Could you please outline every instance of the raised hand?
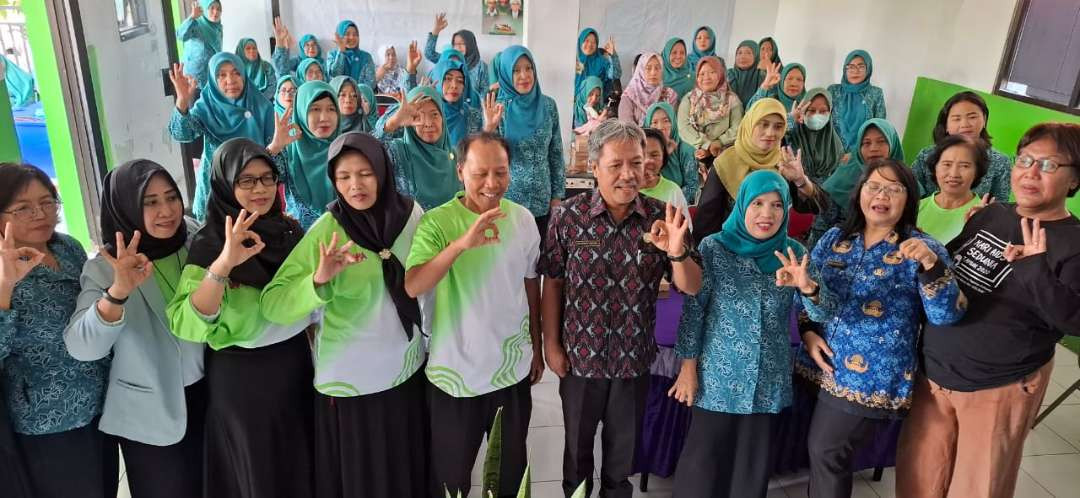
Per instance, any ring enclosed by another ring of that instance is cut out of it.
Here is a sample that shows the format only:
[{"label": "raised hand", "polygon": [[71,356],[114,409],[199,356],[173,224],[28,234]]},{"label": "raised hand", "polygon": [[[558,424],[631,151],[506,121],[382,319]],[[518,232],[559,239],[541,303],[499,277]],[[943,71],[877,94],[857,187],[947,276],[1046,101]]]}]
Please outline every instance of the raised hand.
[{"label": "raised hand", "polygon": [[420,104],[431,99],[423,95],[418,95],[410,102],[403,91],[399,91],[396,96],[400,104],[395,112],[387,121],[387,126],[392,131],[405,126],[418,126],[422,124],[422,116],[419,109]]},{"label": "raised hand", "polygon": [[11,290],[20,281],[35,267],[43,261],[45,254],[37,249],[26,247],[16,247],[14,235],[13,236],[11,222],[6,222],[3,234],[0,234],[0,285]]},{"label": "raised hand", "polygon": [[775,256],[779,259],[782,265],[776,272],[776,285],[779,287],[793,287],[797,288],[804,294],[809,294],[813,293],[817,285],[810,277],[808,268],[809,262],[809,254],[804,254],[800,261],[792,248],[788,247],[786,255],[778,251],[774,251]]},{"label": "raised hand", "polygon": [[495,222],[500,219],[506,216],[498,206],[482,213],[465,234],[456,241],[462,250],[471,249],[488,245],[496,244],[500,242],[500,232]]},{"label": "raised hand", "polygon": [[497,100],[497,96],[494,92],[489,92],[482,101],[482,107],[484,119],[484,124],[483,129],[487,132],[494,132],[500,124],[504,114],[505,109],[503,104]]},{"label": "raised hand", "polygon": [[688,406],[692,406],[699,386],[697,367],[697,361],[693,359],[683,359],[680,371],[673,385],[669,390],[667,395],[673,398],[679,403]]},{"label": "raised hand", "polygon": [[194,77],[184,73],[184,67],[182,63],[175,63],[169,71],[169,77],[176,94],[176,108],[183,113],[187,111],[191,106],[195,90],[197,87],[197,81]]},{"label": "raised hand", "polygon": [[190,19],[195,20],[199,19],[203,14],[203,10],[199,2],[197,0],[191,2],[191,10]]},{"label": "raised hand", "polygon": [[663,221],[655,220],[649,233],[649,242],[659,249],[667,253],[669,257],[677,258],[683,256],[687,250],[687,241],[689,230],[689,220],[683,215],[682,211],[671,204],[666,204],[665,217]]},{"label": "raised hand", "polygon": [[273,27],[278,46],[281,46],[288,49],[289,45],[286,43],[288,38],[290,38],[290,34],[288,28],[279,16],[274,18]]},{"label": "raised hand", "polygon": [[345,52],[347,49],[344,38],[336,32],[334,34],[334,42],[339,52]]},{"label": "raised hand", "polygon": [[435,84],[429,76],[425,75],[418,80],[418,86],[435,87]]},{"label": "raised hand", "polygon": [[294,110],[294,104],[289,104],[282,115],[274,117],[275,128],[271,143],[267,146],[267,150],[273,155],[280,153],[285,147],[299,139],[302,131],[298,125],[292,122],[292,117]]},{"label": "raised hand", "polygon": [[616,54],[616,46],[613,38],[609,36],[609,38],[605,44],[604,47],[605,52],[609,55],[613,55]]},{"label": "raised hand", "polygon": [[979,203],[971,207],[965,214],[965,224],[973,216],[979,211],[986,207],[988,204],[993,203],[995,199],[987,192],[981,199]]},{"label": "raised hand", "polygon": [[823,338],[814,332],[808,331],[802,335],[803,344],[810,357],[818,366],[822,371],[831,375],[834,371],[831,363],[834,353]]},{"label": "raised hand", "polygon": [[799,124],[803,124],[804,122],[806,112],[810,104],[810,101],[805,101],[801,102],[797,100],[793,103],[791,114],[790,115],[792,120]]},{"label": "raised hand", "polygon": [[778,170],[785,179],[797,184],[807,181],[804,168],[802,161],[801,149],[794,151],[791,146],[784,146],[781,150],[781,158],[778,164]]},{"label": "raised hand", "polygon": [[431,32],[432,34],[437,35],[444,29],[449,25],[446,19],[446,14],[444,11],[443,13],[439,13],[435,16],[435,20],[433,28]]},{"label": "raised hand", "polygon": [[922,266],[924,270],[929,270],[938,262],[938,256],[926,244],[923,240],[916,238],[909,238],[901,243],[898,249],[901,256],[905,258],[919,262]]},{"label": "raised hand", "polygon": [[313,277],[315,285],[324,285],[348,267],[363,261],[367,258],[362,252],[356,253],[351,252],[354,244],[351,239],[338,248],[338,233],[334,232],[329,244],[319,243],[319,262]]},{"label": "raised hand", "polygon": [[696,159],[700,161],[700,160],[704,160],[709,154],[709,151],[706,149],[700,149],[700,148],[695,150],[694,154]]},{"label": "raised hand", "polygon": [[1020,221],[1021,229],[1022,233],[1023,245],[1014,245],[1010,243],[1006,247],[1004,257],[1009,262],[1014,262],[1021,259],[1032,256],[1045,253],[1047,249],[1046,234],[1045,228],[1042,228],[1038,219],[1034,219],[1023,217]]},{"label": "raised hand", "polygon": [[[234,222],[231,216],[227,216],[225,222],[225,244],[217,260],[230,270],[243,263],[260,252],[266,246],[259,235],[250,228],[259,217],[259,213],[249,214],[242,209]],[[250,246],[246,245],[247,241],[251,241]]]},{"label": "raised hand", "polygon": [[422,60],[422,56],[418,47],[418,44],[416,40],[410,42],[408,52],[407,65],[406,69],[409,74],[415,74]]},{"label": "raised hand", "polygon": [[117,299],[123,299],[127,297],[153,274],[153,263],[143,254],[138,252],[138,247],[141,237],[141,232],[136,229],[129,244],[125,244],[122,232],[115,232],[115,243],[116,253],[115,257],[103,250],[99,252],[113,269],[114,279],[108,291],[111,296]]},{"label": "raised hand", "polygon": [[766,71],[766,75],[761,85],[761,89],[767,90],[777,85],[780,81],[781,68],[779,63],[767,65]]}]

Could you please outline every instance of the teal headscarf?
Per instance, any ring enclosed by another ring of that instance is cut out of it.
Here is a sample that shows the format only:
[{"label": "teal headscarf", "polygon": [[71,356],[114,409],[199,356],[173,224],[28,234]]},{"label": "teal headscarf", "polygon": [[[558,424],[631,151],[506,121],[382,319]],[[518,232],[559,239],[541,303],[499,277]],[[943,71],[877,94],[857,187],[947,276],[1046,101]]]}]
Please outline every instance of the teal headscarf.
[{"label": "teal headscarf", "polygon": [[[608,65],[608,61],[601,53],[600,39],[597,31],[590,27],[581,31],[578,38],[577,47],[577,69],[575,79],[575,88],[579,86],[584,79],[590,76],[604,77]],[[586,55],[581,48],[584,42],[589,35],[595,36],[597,43],[597,49],[590,55]]]},{"label": "teal headscarf", "polygon": [[287,157],[288,176],[293,183],[300,202],[321,212],[337,196],[328,178],[327,170],[329,146],[338,135],[337,129],[328,138],[316,138],[307,123],[307,115],[311,105],[316,101],[328,95],[338,109],[337,94],[329,84],[319,81],[303,83],[298,89],[295,101],[295,110],[291,120],[301,129],[301,134],[297,141],[289,145],[286,151]]},{"label": "teal headscarf", "polygon": [[355,81],[350,76],[341,75],[333,78],[329,83],[334,92],[335,96],[339,96],[344,86],[349,84],[356,91],[357,97],[357,109],[353,114],[347,115],[343,114],[339,108],[339,133],[345,133],[355,131],[368,131],[361,129],[366,120],[362,112],[362,106],[360,92]]},{"label": "teal headscarf", "polygon": [[[505,110],[503,119],[504,137],[513,144],[532,136],[544,121],[546,117],[542,108],[543,101],[539,83],[540,77],[534,58],[528,49],[520,45],[513,45],[502,51],[499,57],[499,83],[498,100],[504,103]],[[513,67],[521,57],[526,57],[534,67],[534,84],[530,92],[526,94],[520,94],[515,88],[513,82]]]},{"label": "teal headscarf", "polygon": [[[778,84],[777,98],[790,113],[796,100],[801,103],[806,95],[806,89],[805,85],[806,77],[806,70],[804,66],[798,63],[788,63],[783,69],[780,75],[780,81]],[[784,90],[784,82],[789,73],[794,69],[798,69],[802,74],[804,81],[803,89],[800,93],[794,96],[787,95]]]},{"label": "teal headscarf", "polygon": [[374,91],[368,84],[357,84],[357,90],[360,97],[369,103],[369,113],[363,113],[362,102],[358,104],[359,106],[359,112],[363,114],[360,123],[360,127],[359,131],[370,133],[374,130],[375,125],[379,117],[377,110],[377,103]]},{"label": "teal headscarf", "polygon": [[296,82],[301,85],[307,83],[306,74],[307,69],[312,65],[318,65],[323,75],[324,81],[327,75],[325,69],[322,64],[318,59],[310,58],[306,58],[301,61],[297,67],[296,76]]},{"label": "teal headscarf", "polygon": [[245,54],[245,49],[248,43],[258,46],[253,38],[242,38],[238,43],[235,50],[236,55],[240,57],[244,64],[245,72],[248,82],[261,92],[265,91],[270,83],[267,78],[267,74],[263,70],[263,61],[261,58],[261,54],[257,54],[256,60],[252,61],[248,60]]},{"label": "teal headscarf", "polygon": [[[690,42],[691,51],[688,51],[687,68],[697,68],[699,61],[703,58],[709,56],[716,56],[715,50],[716,44],[716,35],[712,28],[705,26],[700,26],[694,33],[694,35]],[[709,35],[711,42],[710,46],[706,50],[702,51],[697,48],[696,39],[698,33],[704,29]]]},{"label": "teal headscarf", "polygon": [[731,90],[736,93],[740,100],[745,106],[749,101],[752,96],[756,93],[764,79],[764,75],[762,71],[757,68],[760,57],[759,45],[754,40],[745,40],[740,43],[736,49],[736,54],[739,48],[748,47],[752,50],[754,58],[753,62],[749,68],[745,69],[740,69],[735,62],[728,70],[728,80]]},{"label": "teal headscarf", "polygon": [[[374,64],[372,56],[367,52],[358,48],[347,48],[341,53],[345,58],[345,73],[355,80],[359,80],[365,66]],[[358,26],[352,20],[342,20],[337,26],[336,33],[343,38],[349,27],[356,28],[359,35]]]},{"label": "teal headscarf", "polygon": [[[414,179],[416,190],[416,199],[424,209],[431,209],[453,199],[456,193],[461,190],[462,186],[457,176],[454,155],[444,119],[443,126],[444,131],[435,143],[429,144],[420,139],[412,126],[405,127],[403,140],[407,157],[402,164],[395,165],[404,171],[407,177]],[[410,101],[422,96],[439,103],[442,99],[441,94],[431,87],[419,86],[410,91],[406,98]]]},{"label": "teal headscarf", "polygon": [[278,78],[276,85],[276,89],[273,104],[275,113],[279,115],[284,115],[287,107],[280,100],[280,89],[285,82],[291,82],[296,86],[296,80],[294,76],[289,73]]},{"label": "teal headscarf", "polygon": [[663,60],[663,77],[664,85],[676,91],[680,98],[694,88],[695,84],[694,76],[688,57],[684,62],[682,67],[676,68],[671,65],[670,58],[670,54],[675,44],[680,43],[686,48],[686,44],[681,38],[673,37],[668,40],[661,55]]},{"label": "teal headscarf", "polygon": [[[449,137],[449,143],[455,146],[468,134],[468,119],[470,107],[466,101],[469,97],[469,91],[472,87],[463,55],[459,60],[446,59],[438,62],[430,74],[438,96],[435,100],[439,103],[446,125],[446,133]],[[456,71],[462,74],[464,85],[461,96],[456,102],[449,102],[443,96],[443,85],[446,75],[452,71]],[[454,53],[461,53],[455,50]]]},{"label": "teal headscarf", "polygon": [[[657,111],[662,111],[667,115],[671,123],[671,131],[668,138],[673,141],[676,145],[675,151],[672,155],[678,154],[680,149],[684,147],[690,147],[681,141],[678,131],[677,119],[677,115],[675,110],[670,103],[661,101],[650,106],[645,113],[643,124],[646,127],[652,127],[652,122]],[[671,160],[670,158],[661,170],[661,175],[681,186],[686,185],[686,180],[682,166],[677,160]]]},{"label": "teal headscarf", "polygon": [[853,151],[851,159],[845,164],[837,168],[822,186],[843,213],[847,214],[850,198],[856,182],[861,174],[865,164],[865,160],[861,153],[861,143],[868,129],[872,127],[877,128],[885,137],[889,144],[889,158],[900,161],[904,161],[904,156],[899,135],[895,129],[888,121],[878,118],[874,118],[864,122],[858,131],[857,138],[853,145]]},{"label": "teal headscarf", "polygon": [[[782,266],[774,252],[778,251],[787,256],[787,250],[791,247],[800,258],[806,250],[797,242],[788,237],[788,221],[791,202],[788,184],[780,174],[771,170],[758,170],[746,176],[740,186],[734,202],[732,211],[723,224],[720,232],[714,235],[724,247],[737,255],[753,259],[761,273],[768,275],[773,274]],[[783,220],[779,229],[773,236],[765,240],[757,239],[750,234],[745,225],[746,211],[754,199],[769,192],[776,192],[780,195],[784,208]]]},{"label": "teal headscarf", "polygon": [[[859,132],[858,140],[847,141],[850,147],[858,148],[858,142],[861,138],[860,128],[869,117],[868,110],[864,102],[863,93],[871,87],[870,83],[873,72],[873,65],[871,57],[865,50],[857,49],[849,53],[845,59],[842,75],[840,92],[837,96],[838,106],[845,110],[843,115],[837,115],[839,127],[837,131],[842,138],[853,138]],[[865,61],[866,67],[865,79],[861,83],[853,84],[848,81],[846,74],[846,66],[856,57],[861,57]]]},{"label": "teal headscarf", "polygon": [[[582,81],[581,85],[576,93],[574,111],[574,127],[583,125],[588,121],[588,117],[585,112],[584,108],[587,104],[589,94],[595,89],[601,89],[601,98],[597,100],[597,105],[603,106],[602,94],[603,84],[599,77],[591,76]],[[598,112],[602,109],[594,109]]]},{"label": "teal headscarf", "polygon": [[5,56],[0,55],[5,67],[4,79],[8,90],[10,103],[13,108],[17,108],[25,106],[34,101],[35,83],[33,76],[29,73],[25,71]]},{"label": "teal headscarf", "polygon": [[[464,69],[462,71],[464,75],[466,84],[463,94],[463,103],[469,106],[480,109],[482,105],[482,101],[479,94],[470,80],[467,62],[467,57],[462,53],[451,46],[446,46],[443,50],[436,65],[428,75],[438,85],[437,88],[441,94],[441,82],[445,75],[445,71],[436,75],[440,64],[446,62],[450,64],[460,63]],[[453,143],[457,143],[456,139]]]},{"label": "teal headscarf", "polygon": [[245,78],[243,91],[237,99],[227,98],[217,85],[216,75],[221,66],[227,63],[232,65],[243,75],[243,61],[237,55],[226,52],[219,52],[210,59],[208,66],[210,70],[208,80],[201,92],[201,96],[189,113],[200,122],[212,143],[221,143],[231,138],[244,137],[261,144],[266,144],[273,135],[274,130],[273,111],[270,102],[253,87]]},{"label": "teal headscarf", "polygon": [[[834,172],[838,165],[844,152],[843,145],[833,126],[830,118],[823,128],[819,130],[811,130],[805,123],[797,124],[787,133],[786,139],[793,150],[802,151],[802,160],[805,171],[812,181],[820,184]],[[810,102],[820,95],[828,102],[829,112],[832,112],[832,102],[829,92],[823,88],[816,88],[806,92],[805,102]]]},{"label": "teal headscarf", "polygon": [[317,53],[313,58],[321,61],[323,57],[321,45],[318,42],[317,37],[312,34],[305,34],[300,39],[298,43],[299,53],[298,57],[302,60],[309,57],[305,54],[304,49],[305,44],[309,41],[315,41],[317,49]]},{"label": "teal headscarf", "polygon": [[222,51],[223,28],[220,22],[213,22],[208,18],[210,6],[215,3],[221,4],[221,0],[199,0],[200,5],[203,10],[203,15],[194,21],[205,34],[209,34],[209,38],[202,38],[210,53],[215,54]]}]

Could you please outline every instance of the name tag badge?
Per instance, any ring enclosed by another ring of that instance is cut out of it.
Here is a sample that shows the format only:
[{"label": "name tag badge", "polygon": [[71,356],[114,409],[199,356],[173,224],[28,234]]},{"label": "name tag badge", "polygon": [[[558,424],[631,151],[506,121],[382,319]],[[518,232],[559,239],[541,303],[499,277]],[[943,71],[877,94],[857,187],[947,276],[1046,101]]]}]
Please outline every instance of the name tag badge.
[{"label": "name tag badge", "polygon": [[830,259],[825,263],[830,267],[840,269],[844,269],[847,265],[843,261]]},{"label": "name tag badge", "polygon": [[601,241],[597,240],[576,240],[571,244],[575,247],[590,247],[592,248],[601,246]]}]

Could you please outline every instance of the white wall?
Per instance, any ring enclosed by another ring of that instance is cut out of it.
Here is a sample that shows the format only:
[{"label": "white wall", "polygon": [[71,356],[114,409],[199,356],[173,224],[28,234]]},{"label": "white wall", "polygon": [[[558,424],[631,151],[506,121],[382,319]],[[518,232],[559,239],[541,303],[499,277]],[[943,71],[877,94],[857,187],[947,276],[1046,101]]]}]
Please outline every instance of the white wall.
[{"label": "white wall", "polygon": [[271,55],[269,41],[273,34],[271,0],[228,0],[225,4],[222,14],[223,28],[223,39],[222,50],[228,52],[234,52],[237,43],[243,38],[253,38],[258,46],[261,55],[264,60],[269,61]]},{"label": "white wall", "polygon": [[[572,130],[574,84],[576,63],[575,48],[578,31],[580,0],[544,0],[542,8],[534,8],[526,1],[524,45],[532,52],[539,70],[538,74],[542,92],[555,99],[558,106],[565,156],[569,158]],[[537,1],[532,5],[542,5]]]},{"label": "white wall", "polygon": [[[873,84],[882,87],[885,93],[889,120],[903,134],[916,78],[922,76],[938,79],[986,91],[992,90],[1017,0],[909,0],[902,2],[851,0],[738,0],[731,46],[746,38],[759,39],[770,34],[776,38],[784,62],[799,62],[807,66],[807,86],[822,86],[839,82],[843,60],[849,51],[858,48],[868,50],[874,61]],[[769,19],[768,12],[775,11],[775,19]]]}]

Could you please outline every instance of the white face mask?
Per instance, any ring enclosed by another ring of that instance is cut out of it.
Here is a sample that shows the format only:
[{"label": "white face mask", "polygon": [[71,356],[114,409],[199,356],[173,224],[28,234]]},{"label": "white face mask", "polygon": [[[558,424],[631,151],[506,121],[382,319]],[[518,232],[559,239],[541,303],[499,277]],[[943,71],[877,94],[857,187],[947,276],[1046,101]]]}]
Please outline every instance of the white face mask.
[{"label": "white face mask", "polygon": [[815,131],[821,130],[829,123],[830,117],[830,113],[818,113],[805,119],[805,123],[808,128]]}]

